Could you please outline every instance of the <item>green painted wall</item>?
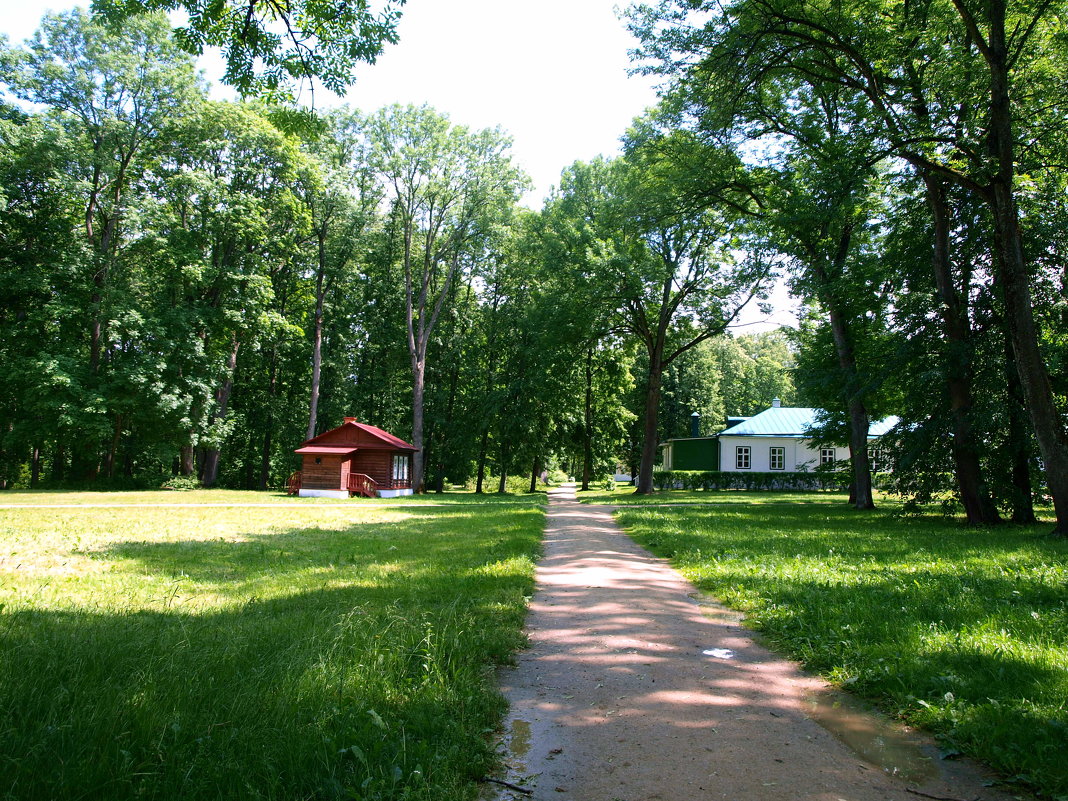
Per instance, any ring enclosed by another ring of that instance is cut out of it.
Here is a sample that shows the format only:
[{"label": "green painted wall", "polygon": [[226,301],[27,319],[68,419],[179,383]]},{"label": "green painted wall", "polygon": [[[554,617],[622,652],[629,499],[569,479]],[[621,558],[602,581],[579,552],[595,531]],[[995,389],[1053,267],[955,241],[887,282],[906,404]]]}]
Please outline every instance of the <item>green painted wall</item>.
[{"label": "green painted wall", "polygon": [[719,443],[718,438],[679,439],[671,441],[672,455],[672,470],[699,470],[704,471],[719,470]]}]

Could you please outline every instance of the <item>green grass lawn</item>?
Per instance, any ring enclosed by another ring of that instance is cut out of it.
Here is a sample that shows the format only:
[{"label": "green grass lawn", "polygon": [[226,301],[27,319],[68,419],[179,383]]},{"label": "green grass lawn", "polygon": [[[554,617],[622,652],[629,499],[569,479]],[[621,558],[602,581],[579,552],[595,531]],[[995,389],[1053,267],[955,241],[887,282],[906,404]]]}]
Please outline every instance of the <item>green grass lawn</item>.
[{"label": "green grass lawn", "polygon": [[504,709],[491,672],[522,644],[522,623],[544,520],[544,496],[436,499],[446,504],[344,501],[269,508],[236,507],[48,509],[48,504],[116,502],[269,502],[286,498],[260,493],[150,493],[97,493],[4,493],[0,503],[18,503],[30,495],[41,505],[31,509],[0,509],[0,798],[35,799],[468,799],[494,760],[488,735]]},{"label": "green grass lawn", "polygon": [[[642,500],[617,492],[598,499],[615,503],[630,498],[618,511],[618,520],[638,542],[667,557],[703,590],[746,613],[748,624],[763,632],[773,645],[835,682],[877,702],[884,710],[939,733],[948,752],[961,751],[985,760],[1008,777],[1057,798],[1068,798],[1068,543],[1045,536],[1051,525],[974,530],[940,517],[907,518],[893,515],[890,503],[874,514],[850,510],[841,495],[739,492],[663,493]],[[692,505],[655,506],[680,500]]]},{"label": "green grass lawn", "polygon": [[92,506],[135,505],[181,505],[196,504],[219,505],[249,505],[282,504],[321,505],[339,504],[348,507],[354,504],[395,505],[428,504],[434,505],[475,504],[528,504],[542,493],[514,495],[489,492],[480,495],[467,491],[461,491],[372,499],[357,497],[346,499],[320,498],[300,498],[281,491],[263,492],[240,490],[201,489],[186,491],[161,490],[141,491],[80,491],[60,492],[44,490],[7,490],[0,493],[0,506],[50,505],[54,506],[83,505]]}]

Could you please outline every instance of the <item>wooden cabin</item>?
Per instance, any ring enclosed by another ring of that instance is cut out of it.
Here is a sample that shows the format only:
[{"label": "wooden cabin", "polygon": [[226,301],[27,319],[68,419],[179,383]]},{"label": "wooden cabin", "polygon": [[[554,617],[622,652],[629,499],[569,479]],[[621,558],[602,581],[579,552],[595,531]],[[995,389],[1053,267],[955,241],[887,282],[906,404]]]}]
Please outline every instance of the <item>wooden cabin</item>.
[{"label": "wooden cabin", "polygon": [[342,425],[306,441],[295,452],[302,456],[302,469],[289,478],[289,493],[305,497],[350,497],[357,494],[369,497],[392,497],[412,494],[411,477],[411,457],[416,450],[414,446],[377,427],[357,422],[355,418],[345,417]]}]

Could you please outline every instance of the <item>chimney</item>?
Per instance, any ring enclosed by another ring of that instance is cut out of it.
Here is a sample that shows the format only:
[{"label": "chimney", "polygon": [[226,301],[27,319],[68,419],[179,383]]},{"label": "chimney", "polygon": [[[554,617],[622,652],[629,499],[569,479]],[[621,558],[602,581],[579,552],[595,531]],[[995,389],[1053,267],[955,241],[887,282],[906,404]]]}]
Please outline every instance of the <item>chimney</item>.
[{"label": "chimney", "polygon": [[343,423],[345,424],[352,423],[356,423],[356,418],[354,417],[344,417],[343,419]]},{"label": "chimney", "polygon": [[696,438],[700,437],[700,421],[701,417],[699,413],[695,411],[691,416],[691,437]]},{"label": "chimney", "polygon": [[780,408],[781,406],[781,400],[778,398],[774,398],[772,401],[772,408]]}]

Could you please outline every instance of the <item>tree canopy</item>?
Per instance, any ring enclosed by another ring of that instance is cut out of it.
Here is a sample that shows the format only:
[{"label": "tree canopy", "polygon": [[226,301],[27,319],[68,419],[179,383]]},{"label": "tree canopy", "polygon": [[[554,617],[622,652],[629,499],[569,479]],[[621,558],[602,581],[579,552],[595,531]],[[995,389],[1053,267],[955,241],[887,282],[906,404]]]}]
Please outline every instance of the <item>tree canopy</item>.
[{"label": "tree canopy", "polygon": [[[628,15],[639,42],[637,67],[663,77],[662,101],[623,132],[621,154],[572,164],[540,211],[518,205],[526,183],[503,130],[472,130],[427,107],[339,108],[294,127],[291,106],[274,104],[294,81],[331,75],[340,88],[355,61],[370,61],[394,34],[397,4],[192,5],[178,34],[162,14],[180,3],[136,0],[46,17],[30,44],[0,50],[0,79],[6,93],[0,116],[0,482],[12,486],[191,483],[267,488],[285,481],[299,443],[352,415],[414,441],[417,479],[429,490],[466,482],[479,491],[530,488],[545,471],[563,470],[588,486],[622,466],[647,493],[663,439],[687,435],[695,411],[705,435],[780,401],[824,410],[815,438],[849,446],[854,505],[870,508],[875,469],[894,461],[900,468],[878,479],[917,503],[940,499],[975,524],[1034,520],[1034,502],[1051,499],[1065,527],[1068,290],[1064,257],[1064,150],[1055,135],[1066,123],[1059,5],[932,0],[906,6],[764,0],[636,5]],[[761,304],[774,281],[784,281],[804,308],[795,330],[741,336],[733,327],[744,309]],[[189,51],[234,41],[231,79],[256,100],[212,102],[194,73]],[[871,462],[866,433],[870,421],[893,413],[903,420]]]}]

